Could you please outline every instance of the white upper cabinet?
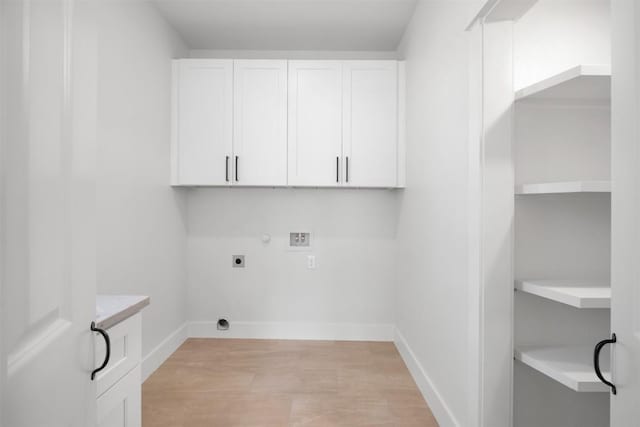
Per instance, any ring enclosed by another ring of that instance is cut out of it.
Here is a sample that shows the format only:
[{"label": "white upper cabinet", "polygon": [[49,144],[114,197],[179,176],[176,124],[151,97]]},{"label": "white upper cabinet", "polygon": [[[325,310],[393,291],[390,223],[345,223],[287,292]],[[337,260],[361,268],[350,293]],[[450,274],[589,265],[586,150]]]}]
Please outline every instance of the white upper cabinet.
[{"label": "white upper cabinet", "polygon": [[172,161],[172,185],[224,185],[229,182],[231,175],[230,166],[232,150],[233,60],[183,59],[174,62],[174,95]]},{"label": "white upper cabinet", "polygon": [[401,94],[402,80],[399,76],[397,61],[279,60],[245,60],[183,59],[174,61],[174,94],[172,160],[172,186],[256,186],[361,187],[391,188],[402,186],[402,117]]},{"label": "white upper cabinet", "polygon": [[343,63],[343,167],[344,185],[359,187],[393,187],[397,185],[398,128],[398,61],[348,61]]},{"label": "white upper cabinet", "polygon": [[342,61],[289,61],[289,157],[288,161],[289,177],[289,186],[340,186],[342,181],[341,167],[342,161]]},{"label": "white upper cabinet", "polygon": [[287,186],[287,60],[235,60],[234,65],[234,110],[233,121],[234,125],[233,146],[233,184],[252,186]]}]

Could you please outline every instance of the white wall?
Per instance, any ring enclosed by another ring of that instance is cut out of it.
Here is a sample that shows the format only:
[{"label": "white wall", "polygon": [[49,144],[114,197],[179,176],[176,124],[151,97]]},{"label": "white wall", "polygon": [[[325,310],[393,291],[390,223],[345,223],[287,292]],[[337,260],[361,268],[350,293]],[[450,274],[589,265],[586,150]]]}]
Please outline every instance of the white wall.
[{"label": "white wall", "polygon": [[174,31],[169,28],[153,6],[146,2],[113,1],[99,3],[99,49],[98,130],[99,140],[98,163],[98,293],[142,294],[151,296],[151,305],[143,311],[143,357],[186,321],[186,200],[184,195],[169,186],[169,177],[171,58],[187,55],[187,50]]},{"label": "white wall", "polygon": [[518,90],[546,77],[580,64],[611,64],[611,45],[610,2],[606,0],[540,0],[516,24],[514,30],[514,88]]},{"label": "white wall", "polygon": [[418,6],[409,28],[400,46],[400,55],[407,60],[407,188],[399,198],[397,303],[396,308],[397,328],[430,382],[425,381],[441,398],[443,405],[431,399],[430,404],[441,425],[466,425],[467,399],[467,231],[467,172],[468,78],[467,35],[464,31],[469,15],[469,5],[459,2],[437,1],[421,1]]},{"label": "white wall", "polygon": [[[206,189],[188,190],[188,269],[189,273],[188,308],[189,319],[195,321],[189,333],[200,336],[242,336],[309,338],[383,339],[391,340],[393,336],[396,232],[396,192],[383,190],[304,189]],[[190,57],[225,58],[348,59],[394,59],[397,52],[274,51],[231,50],[191,50]],[[313,247],[310,253],[291,252],[287,248],[289,232],[311,231]],[[227,317],[232,323],[231,330],[219,335],[214,324],[219,317]],[[246,255],[246,269],[232,269],[230,257],[235,254]],[[311,271],[306,267],[308,254],[316,255],[317,268]],[[269,234],[273,240],[265,246],[261,239],[263,234]]]},{"label": "white wall", "polygon": [[[383,190],[301,189],[204,189],[190,190],[189,199],[188,267],[189,271],[188,312],[191,320],[210,323],[199,324],[192,332],[204,336],[215,335],[215,322],[219,316],[227,316],[231,321],[231,330],[226,335],[281,337],[391,339],[394,320],[395,253],[396,223],[396,192]],[[311,231],[312,248],[309,253],[288,251],[289,232]],[[233,254],[245,255],[246,268],[242,269],[231,268]],[[317,269],[307,269],[308,254],[316,255]],[[267,245],[261,240],[265,233],[272,237]]]}]

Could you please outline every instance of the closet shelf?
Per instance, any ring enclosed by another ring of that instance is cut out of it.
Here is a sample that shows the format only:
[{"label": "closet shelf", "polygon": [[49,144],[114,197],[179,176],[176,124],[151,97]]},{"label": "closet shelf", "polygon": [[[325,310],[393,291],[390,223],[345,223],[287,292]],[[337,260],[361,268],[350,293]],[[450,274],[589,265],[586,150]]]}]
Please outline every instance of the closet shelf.
[{"label": "closet shelf", "polygon": [[578,65],[560,73],[537,82],[520,90],[515,93],[515,100],[534,99],[579,100],[588,101],[601,101],[610,100],[611,96],[611,65]]},{"label": "closet shelf", "polygon": [[[576,392],[608,392],[609,388],[598,379],[593,368],[593,348],[588,346],[524,346],[515,349],[515,358],[521,362],[557,381]],[[610,378],[610,359],[608,353],[603,352],[601,365],[605,378]]]},{"label": "closet shelf", "polygon": [[483,19],[487,22],[510,21],[516,21],[528,12],[538,0],[484,0],[484,3],[467,27],[466,30],[470,30],[475,24],[475,23]]},{"label": "closet shelf", "polygon": [[574,280],[523,280],[515,282],[515,288],[520,291],[565,304],[578,308],[610,308],[611,298],[611,287],[598,282]]},{"label": "closet shelf", "polygon": [[568,193],[611,193],[611,181],[568,181],[566,182],[557,182],[537,183],[525,184],[516,186],[515,191],[515,195],[557,194]]}]

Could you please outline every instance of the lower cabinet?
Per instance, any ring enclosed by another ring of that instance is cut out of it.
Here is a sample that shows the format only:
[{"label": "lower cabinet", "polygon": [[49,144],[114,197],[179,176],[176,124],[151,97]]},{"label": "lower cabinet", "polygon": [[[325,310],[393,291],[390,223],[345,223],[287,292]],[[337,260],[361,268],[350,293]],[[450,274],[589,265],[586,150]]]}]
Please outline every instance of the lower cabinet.
[{"label": "lower cabinet", "polygon": [[97,427],[139,427],[142,425],[141,412],[141,374],[140,365],[137,365],[133,370],[128,373],[97,399]]},{"label": "lower cabinet", "polygon": [[[111,344],[111,352],[108,365],[96,376],[97,386],[97,427],[138,427],[142,426],[141,413],[141,314],[137,314],[107,329]],[[97,338],[95,351],[96,357],[96,366],[100,366],[104,359],[106,350],[104,340]]]}]

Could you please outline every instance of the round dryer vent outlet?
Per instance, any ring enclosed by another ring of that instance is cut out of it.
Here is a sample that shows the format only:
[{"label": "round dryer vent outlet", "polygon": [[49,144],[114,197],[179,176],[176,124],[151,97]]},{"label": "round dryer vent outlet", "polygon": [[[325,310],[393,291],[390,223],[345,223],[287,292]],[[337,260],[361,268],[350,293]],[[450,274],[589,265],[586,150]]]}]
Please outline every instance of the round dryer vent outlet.
[{"label": "round dryer vent outlet", "polygon": [[223,318],[219,318],[217,322],[217,329],[220,330],[228,330],[230,325],[227,319]]}]

